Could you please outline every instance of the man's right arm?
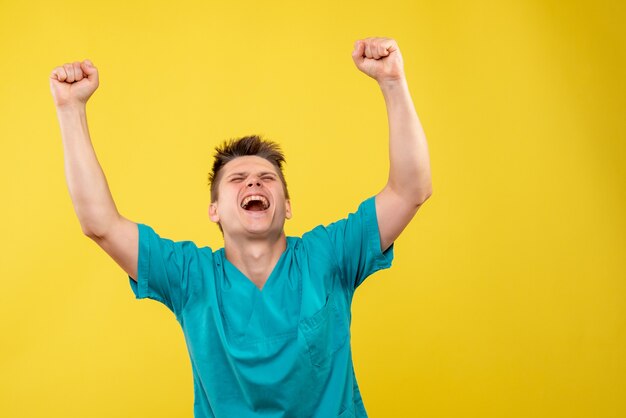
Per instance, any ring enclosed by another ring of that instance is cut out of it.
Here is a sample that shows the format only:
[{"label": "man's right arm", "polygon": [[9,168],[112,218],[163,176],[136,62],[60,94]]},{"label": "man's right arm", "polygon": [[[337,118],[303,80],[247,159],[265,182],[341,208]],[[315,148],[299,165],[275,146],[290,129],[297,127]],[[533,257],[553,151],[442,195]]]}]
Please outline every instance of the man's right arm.
[{"label": "man's right arm", "polygon": [[63,143],[66,180],[73,205],[84,234],[93,240],[110,255],[131,278],[137,280],[138,242],[138,225],[120,215],[113,200],[104,174],[98,161],[89,136],[86,114],[86,102],[98,85],[97,69],[89,64],[74,63],[55,68],[50,78],[51,89],[55,102]]}]

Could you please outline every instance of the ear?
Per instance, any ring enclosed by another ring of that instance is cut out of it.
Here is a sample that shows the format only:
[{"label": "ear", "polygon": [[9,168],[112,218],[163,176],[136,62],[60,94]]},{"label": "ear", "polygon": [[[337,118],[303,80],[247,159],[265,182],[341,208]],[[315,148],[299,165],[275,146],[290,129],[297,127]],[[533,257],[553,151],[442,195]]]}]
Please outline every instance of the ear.
[{"label": "ear", "polygon": [[285,203],[285,215],[286,219],[291,219],[292,217],[292,213],[291,209],[290,200],[286,200]]},{"label": "ear", "polygon": [[220,219],[217,210],[217,204],[216,202],[212,202],[209,207],[209,216],[210,220],[216,223],[218,223]]}]

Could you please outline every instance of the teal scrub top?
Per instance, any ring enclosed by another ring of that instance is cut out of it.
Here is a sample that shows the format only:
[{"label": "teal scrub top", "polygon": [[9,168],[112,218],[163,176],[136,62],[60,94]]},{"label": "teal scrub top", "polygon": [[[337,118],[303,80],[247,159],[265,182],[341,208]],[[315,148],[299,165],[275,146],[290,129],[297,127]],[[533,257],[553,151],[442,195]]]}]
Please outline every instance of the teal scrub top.
[{"label": "teal scrub top", "polygon": [[191,241],[174,241],[161,237],[149,226],[138,223],[139,245],[137,283],[129,276],[130,285],[137,299],[148,298],[161,302],[173,312],[182,328],[191,362],[194,388],[194,417],[242,418],[251,417],[367,417],[354,373],[350,343],[351,303],[355,289],[372,273],[390,267],[393,259],[393,243],[385,252],[381,252],[374,195],[361,203],[356,212],[326,226],[318,226],[298,237],[286,236],[287,245],[262,290],[226,259],[224,249],[199,248]]}]

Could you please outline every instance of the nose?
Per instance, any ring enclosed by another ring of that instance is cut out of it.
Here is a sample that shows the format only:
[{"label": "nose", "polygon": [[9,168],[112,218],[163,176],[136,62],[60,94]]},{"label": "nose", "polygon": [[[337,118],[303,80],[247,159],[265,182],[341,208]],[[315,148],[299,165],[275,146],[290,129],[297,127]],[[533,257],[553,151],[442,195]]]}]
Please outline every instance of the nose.
[{"label": "nose", "polygon": [[256,179],[249,179],[247,185],[249,187],[254,187],[255,185],[259,187],[261,186],[261,184],[260,180]]}]

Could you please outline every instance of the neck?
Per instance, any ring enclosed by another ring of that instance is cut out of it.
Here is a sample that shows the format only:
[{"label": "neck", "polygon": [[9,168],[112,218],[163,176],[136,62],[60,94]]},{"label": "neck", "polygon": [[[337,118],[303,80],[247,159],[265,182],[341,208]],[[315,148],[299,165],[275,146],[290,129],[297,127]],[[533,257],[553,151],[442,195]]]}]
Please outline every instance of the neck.
[{"label": "neck", "polygon": [[235,239],[225,236],[224,242],[225,254],[226,258],[253,282],[257,287],[262,288],[287,246],[285,233],[282,230],[279,235],[271,238],[259,239],[253,239],[246,237]]}]

